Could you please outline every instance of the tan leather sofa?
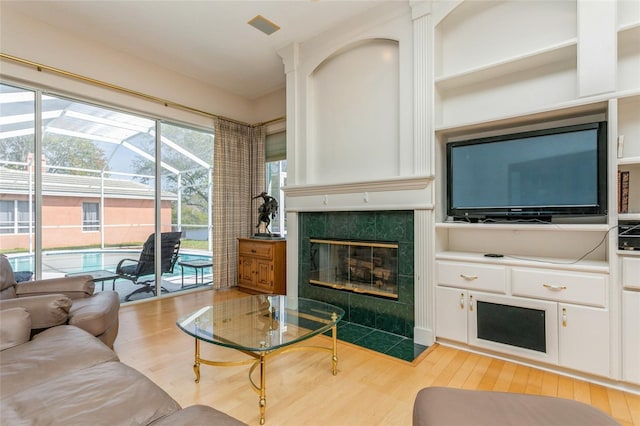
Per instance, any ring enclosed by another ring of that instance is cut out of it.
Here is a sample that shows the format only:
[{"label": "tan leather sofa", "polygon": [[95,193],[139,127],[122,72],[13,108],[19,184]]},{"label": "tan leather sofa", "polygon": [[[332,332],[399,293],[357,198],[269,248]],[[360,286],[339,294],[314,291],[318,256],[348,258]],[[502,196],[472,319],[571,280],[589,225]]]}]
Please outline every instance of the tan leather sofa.
[{"label": "tan leather sofa", "polygon": [[32,325],[32,334],[36,334],[43,330],[57,325],[66,324],[74,325],[87,331],[101,340],[108,346],[112,348],[118,332],[118,316],[120,304],[118,294],[112,291],[106,291],[94,293],[94,283],[91,276],[66,277],[17,283],[8,260],[4,255],[0,255],[0,309],[7,309],[17,307],[24,307],[30,314]]},{"label": "tan leather sofa", "polygon": [[428,387],[419,391],[414,401],[413,426],[542,426],[619,426],[618,422],[603,412],[592,406],[574,400],[545,396],[503,392],[459,389],[442,387]]},{"label": "tan leather sofa", "polygon": [[196,405],[182,409],[176,401],[141,373],[119,361],[116,353],[95,337],[78,327],[67,325],[55,326],[37,334],[30,341],[31,319],[28,311],[23,308],[0,310],[0,425],[154,425],[213,425],[236,426],[245,424],[211,407]]}]

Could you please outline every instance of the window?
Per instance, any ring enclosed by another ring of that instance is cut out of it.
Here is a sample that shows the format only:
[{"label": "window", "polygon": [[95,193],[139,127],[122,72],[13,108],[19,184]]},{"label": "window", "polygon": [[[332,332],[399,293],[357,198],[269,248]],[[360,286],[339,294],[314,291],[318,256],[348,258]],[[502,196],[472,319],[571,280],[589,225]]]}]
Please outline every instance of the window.
[{"label": "window", "polygon": [[99,203],[84,202],[82,205],[82,223],[83,231],[87,232],[100,230],[100,222]]},{"label": "window", "polygon": [[266,170],[266,190],[268,194],[276,199],[279,205],[277,217],[271,223],[270,230],[274,233],[279,233],[283,236],[286,235],[286,228],[285,199],[284,194],[281,188],[286,185],[287,170],[286,167],[286,132],[279,132],[273,134],[267,135],[265,143],[266,162],[265,166]]},{"label": "window", "polygon": [[14,227],[15,221],[14,204],[14,200],[2,200],[0,203],[0,233],[4,234],[8,234],[15,233]]},{"label": "window", "polygon": [[[28,233],[29,231],[30,215],[32,215],[33,210],[29,211],[29,204],[27,201],[13,200],[2,200],[0,203],[0,234],[7,234]],[[31,220],[32,226],[33,224],[33,220]]]},{"label": "window", "polygon": [[[20,256],[31,257],[33,265],[28,268],[38,274],[77,272],[80,264],[86,270],[104,269],[113,271],[126,252],[142,245],[151,234],[158,232],[183,231],[181,249],[191,249],[191,255],[209,259],[212,251],[212,215],[211,200],[214,134],[207,128],[197,128],[184,123],[172,123],[107,106],[0,83],[0,252],[8,249]],[[37,251],[68,249],[73,260],[63,264],[42,262],[43,256],[35,256]],[[73,250],[78,247],[97,249],[102,257],[94,261]],[[179,291],[183,288],[174,278],[161,281],[171,291]],[[185,282],[195,276],[185,272]],[[161,295],[159,279],[156,294]],[[42,132],[35,132],[41,121]],[[36,154],[42,155],[40,160],[35,162]]]}]

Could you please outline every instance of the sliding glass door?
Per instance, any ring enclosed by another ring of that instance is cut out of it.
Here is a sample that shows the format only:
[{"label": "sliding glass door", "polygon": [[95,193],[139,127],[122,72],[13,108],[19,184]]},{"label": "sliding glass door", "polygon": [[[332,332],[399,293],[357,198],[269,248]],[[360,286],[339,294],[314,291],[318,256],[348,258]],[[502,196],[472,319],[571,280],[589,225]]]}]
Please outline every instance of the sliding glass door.
[{"label": "sliding glass door", "polygon": [[[10,255],[15,270],[35,271],[39,277],[51,277],[77,273],[105,276],[121,275],[116,279],[98,281],[98,291],[105,286],[119,292],[123,301],[152,297],[163,289],[172,292],[207,284],[202,275],[211,275],[210,268],[182,268],[180,260],[211,260],[211,215],[210,211],[213,140],[212,133],[180,126],[107,107],[5,85],[0,85],[0,244],[0,252]],[[151,237],[173,231],[182,232],[180,252],[174,257],[170,268],[142,267],[140,261],[143,251],[157,241]]]}]

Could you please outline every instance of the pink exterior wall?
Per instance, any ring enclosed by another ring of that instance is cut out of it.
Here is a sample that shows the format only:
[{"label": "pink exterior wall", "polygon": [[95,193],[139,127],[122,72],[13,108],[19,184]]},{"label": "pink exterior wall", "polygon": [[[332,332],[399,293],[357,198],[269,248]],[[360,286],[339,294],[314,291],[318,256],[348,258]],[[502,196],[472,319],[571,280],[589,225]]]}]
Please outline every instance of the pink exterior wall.
[{"label": "pink exterior wall", "polygon": [[[91,197],[78,197],[44,196],[42,212],[43,230],[42,245],[43,249],[83,246],[101,246],[101,235],[99,231],[82,231],[82,202],[89,202],[98,203],[100,199]],[[105,245],[141,245],[154,230],[155,217],[154,212],[154,200],[126,199],[105,199],[104,213],[105,239]],[[29,245],[29,234],[0,234],[0,249],[4,250],[15,249],[27,249]],[[162,232],[171,231],[171,201],[162,201],[161,212]],[[26,200],[26,197],[16,196],[11,196],[11,199]]]}]

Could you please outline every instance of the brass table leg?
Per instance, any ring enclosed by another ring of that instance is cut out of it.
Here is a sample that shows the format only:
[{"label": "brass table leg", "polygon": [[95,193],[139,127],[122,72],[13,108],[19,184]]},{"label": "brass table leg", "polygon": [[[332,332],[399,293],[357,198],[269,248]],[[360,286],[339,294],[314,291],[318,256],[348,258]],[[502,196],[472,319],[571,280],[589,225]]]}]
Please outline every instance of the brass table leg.
[{"label": "brass table leg", "polygon": [[260,357],[260,397],[259,401],[260,415],[260,424],[264,425],[265,421],[266,401],[266,363],[265,354],[261,352]]},{"label": "brass table leg", "polygon": [[335,322],[332,328],[332,340],[333,344],[332,355],[332,373],[334,376],[337,375],[337,365],[338,361],[337,352],[337,324],[335,323],[337,320],[337,314],[333,312],[332,316],[332,320]]},{"label": "brass table leg", "polygon": [[195,382],[199,384],[200,378],[200,341],[196,337],[195,342],[195,359],[193,367],[196,377]]}]

